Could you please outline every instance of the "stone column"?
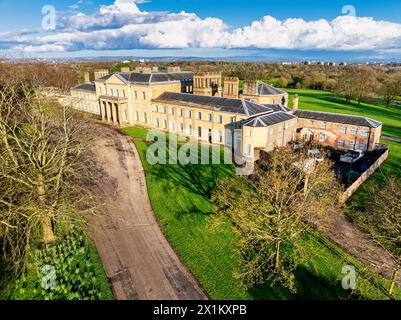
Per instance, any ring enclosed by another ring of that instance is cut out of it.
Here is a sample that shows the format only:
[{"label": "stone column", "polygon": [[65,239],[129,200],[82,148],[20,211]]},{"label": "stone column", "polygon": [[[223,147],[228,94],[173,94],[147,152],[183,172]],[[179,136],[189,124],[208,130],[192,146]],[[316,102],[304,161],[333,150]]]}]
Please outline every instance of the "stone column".
[{"label": "stone column", "polygon": [[112,106],[113,118],[113,122],[114,124],[118,124],[117,113],[117,109],[116,111],[117,106],[118,105],[114,103],[110,106]]},{"label": "stone column", "polygon": [[120,105],[117,105],[119,125],[121,126],[122,125],[124,121],[123,112],[124,107],[121,103]]},{"label": "stone column", "polygon": [[104,103],[102,100],[100,104],[100,110],[103,123],[106,119],[105,109],[106,109],[104,105]]},{"label": "stone column", "polygon": [[106,103],[108,104],[108,122],[111,123],[109,122],[114,121],[114,116],[112,108],[112,103],[110,102]]}]

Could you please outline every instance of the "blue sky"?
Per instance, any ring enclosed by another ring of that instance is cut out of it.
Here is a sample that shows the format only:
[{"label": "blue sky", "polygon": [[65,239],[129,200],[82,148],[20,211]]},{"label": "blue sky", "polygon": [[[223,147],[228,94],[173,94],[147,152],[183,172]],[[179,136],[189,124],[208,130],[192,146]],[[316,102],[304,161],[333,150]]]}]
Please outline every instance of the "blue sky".
[{"label": "blue sky", "polygon": [[[136,0],[137,13],[127,5],[113,5],[115,0],[74,0],[70,1],[50,0],[40,0],[20,1],[0,0],[0,48],[5,52],[17,49],[33,55],[47,56],[109,55],[134,52],[139,55],[143,52],[150,56],[176,55],[195,55],[198,48],[200,55],[204,54],[209,56],[230,55],[258,55],[292,57],[315,57],[344,59],[349,56],[353,59],[383,59],[396,60],[401,57],[401,1],[382,0],[378,1],[363,0],[345,1],[288,0],[284,1],[260,0],[239,1],[235,0],[154,0],[150,1]],[[34,31],[40,29],[43,16],[41,12],[43,5],[53,5],[57,11],[57,30],[52,32]],[[344,5],[351,5],[355,8],[357,20],[339,20]],[[173,21],[171,34],[164,34],[165,20]],[[88,39],[93,40],[91,44],[78,40],[83,31]],[[261,26],[256,25],[249,29],[253,22],[261,21],[267,15],[273,19],[265,19]],[[99,26],[91,20],[100,20],[104,18],[108,21]],[[302,20],[289,25],[286,21],[297,17]],[[178,14],[182,11],[195,14],[194,18]],[[32,30],[29,36],[17,34],[23,30]],[[100,6],[106,6],[107,12],[102,14],[99,10]],[[352,23],[360,29],[354,35],[350,30],[354,29]],[[302,29],[302,33],[294,33],[294,28]],[[223,40],[213,39],[213,32]],[[66,32],[73,34],[75,39],[67,37]],[[146,17],[146,21],[142,23],[138,16]],[[76,14],[85,13],[84,20]],[[135,0],[116,0],[122,2],[130,2]],[[114,36],[116,29],[121,38]],[[299,40],[306,35],[307,41]],[[99,35],[99,30],[105,30],[103,34]],[[264,38],[266,31],[272,32]],[[362,17],[372,17],[369,21]],[[191,25],[194,29],[185,30]],[[144,29],[145,23],[150,28]],[[44,40],[47,35],[53,36]],[[131,29],[126,31],[128,24]]]}]

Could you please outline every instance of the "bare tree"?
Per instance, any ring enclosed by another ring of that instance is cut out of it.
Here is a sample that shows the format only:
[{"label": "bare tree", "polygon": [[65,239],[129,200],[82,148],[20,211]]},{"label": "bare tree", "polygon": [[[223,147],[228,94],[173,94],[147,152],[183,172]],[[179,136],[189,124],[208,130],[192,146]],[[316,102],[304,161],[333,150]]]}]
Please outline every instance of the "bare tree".
[{"label": "bare tree", "polygon": [[385,76],[382,80],[379,92],[383,98],[386,105],[388,109],[395,100],[397,96],[401,95],[401,77],[391,76]]},{"label": "bare tree", "polygon": [[399,178],[391,177],[386,180],[384,187],[380,188],[376,187],[376,189],[371,191],[373,195],[368,204],[367,210],[359,219],[370,232],[373,236],[383,247],[387,249],[394,259],[396,263],[394,274],[389,291],[390,294],[393,294],[401,267],[401,182]]},{"label": "bare tree", "polygon": [[90,201],[90,195],[83,186],[88,176],[89,160],[86,144],[89,135],[84,122],[78,120],[65,108],[53,107],[41,99],[36,87],[24,82],[16,82],[0,87],[0,233],[3,243],[3,252],[15,264],[14,270],[22,270],[27,264],[27,254],[31,246],[39,242],[48,244],[54,241],[58,232],[78,226],[83,221],[75,208],[90,209],[87,205]]},{"label": "bare tree", "polygon": [[275,151],[257,166],[255,173],[250,177],[242,177],[221,181],[218,189],[214,194],[212,198],[215,205],[215,213],[224,221],[228,221],[233,225],[239,240],[235,242],[242,259],[242,266],[239,275],[248,287],[267,281],[273,284],[277,281],[292,291],[296,292],[294,271],[298,263],[301,250],[299,242],[308,227],[305,221],[308,216],[324,214],[328,209],[336,205],[339,194],[339,187],[334,173],[328,160],[314,165],[305,170],[305,164],[312,163],[303,157],[297,159],[291,151],[284,149],[280,149]]}]

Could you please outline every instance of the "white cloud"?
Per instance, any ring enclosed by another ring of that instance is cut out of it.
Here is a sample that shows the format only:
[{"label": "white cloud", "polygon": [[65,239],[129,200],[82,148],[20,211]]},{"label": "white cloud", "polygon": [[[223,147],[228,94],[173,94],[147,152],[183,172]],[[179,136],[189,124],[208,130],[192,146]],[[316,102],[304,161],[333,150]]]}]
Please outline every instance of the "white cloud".
[{"label": "white cloud", "polygon": [[100,49],[177,48],[253,48],[276,49],[318,50],[352,51],[365,50],[371,51],[388,50],[396,50],[401,48],[401,24],[375,20],[367,17],[340,16],[330,21],[323,19],[312,21],[297,19],[278,20],[272,16],[267,16],[246,26],[232,30],[219,18],[211,18],[202,19],[195,14],[184,12],[177,13],[141,11],[136,4],[146,2],[143,0],[116,0],[113,5],[101,5],[97,13],[90,15],[79,13],[72,15],[59,17],[57,30],[51,34],[44,35],[36,32],[15,34],[10,38],[6,39],[0,35],[0,46],[7,46],[19,48],[29,52],[43,52],[47,49],[51,51],[72,51],[84,49]]}]

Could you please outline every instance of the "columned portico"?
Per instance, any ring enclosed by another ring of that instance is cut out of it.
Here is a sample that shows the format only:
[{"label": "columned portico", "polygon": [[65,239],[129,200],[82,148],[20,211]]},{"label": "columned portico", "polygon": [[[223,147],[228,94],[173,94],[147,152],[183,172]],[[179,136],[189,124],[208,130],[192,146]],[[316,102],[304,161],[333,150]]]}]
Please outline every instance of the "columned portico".
[{"label": "columned portico", "polygon": [[116,125],[121,126],[128,122],[128,119],[126,119],[128,102],[128,98],[124,98],[109,96],[100,96],[100,102],[102,114],[102,121],[115,124]]}]

